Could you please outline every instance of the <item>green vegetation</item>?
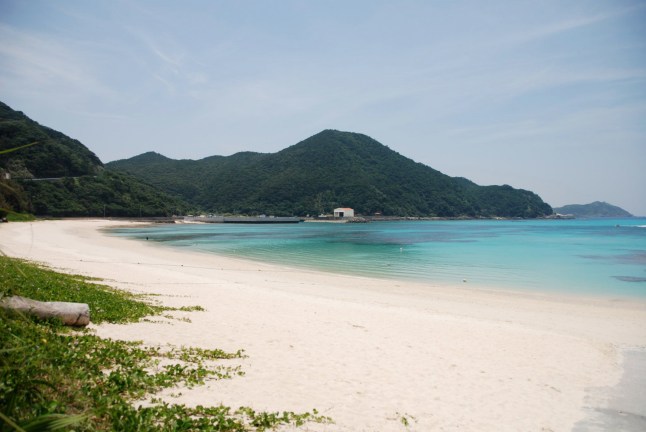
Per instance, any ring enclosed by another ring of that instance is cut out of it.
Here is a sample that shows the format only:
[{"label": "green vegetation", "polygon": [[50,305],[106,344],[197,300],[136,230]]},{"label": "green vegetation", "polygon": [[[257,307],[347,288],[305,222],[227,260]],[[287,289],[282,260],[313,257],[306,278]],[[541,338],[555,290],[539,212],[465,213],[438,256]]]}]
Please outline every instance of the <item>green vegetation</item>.
[{"label": "green vegetation", "polygon": [[0,255],[0,297],[12,295],[18,295],[40,301],[57,301],[86,303],[90,306],[92,322],[96,323],[109,322],[113,323],[122,322],[135,322],[146,316],[159,314],[169,308],[153,305],[127,292],[94,283],[84,276],[63,274],[41,267],[29,262]]},{"label": "green vegetation", "polygon": [[243,152],[228,157],[214,156],[199,160],[173,160],[152,152],[105,165],[81,143],[31,120],[22,113],[0,103],[0,208],[44,216],[89,216],[128,217],[167,216],[202,211],[226,214],[301,216],[329,213],[336,207],[353,207],[358,214],[367,215],[378,213],[389,216],[486,217],[514,217],[531,218],[550,215],[553,209],[534,193],[509,186],[479,186],[464,178],[454,178],[407,158],[363,134],[327,130],[274,154]]},{"label": "green vegetation", "polygon": [[100,159],[81,143],[61,133],[40,125],[21,113],[0,102],[0,209],[17,212],[32,213],[42,216],[123,216],[134,217],[167,216],[188,211],[189,206],[182,199],[163,192],[129,175],[106,171]]},{"label": "green vegetation", "polygon": [[620,217],[618,218],[628,217],[634,216],[622,208],[607,203],[598,201],[589,204],[581,205],[574,204],[556,208],[554,208],[554,212],[565,215],[573,215],[579,218]]},{"label": "green vegetation", "polygon": [[[0,216],[5,217],[10,212],[28,212],[30,208],[29,198],[20,185],[14,182],[1,178],[2,174],[2,170],[0,168]],[[0,155],[0,161],[2,158]]]},{"label": "green vegetation", "polygon": [[[55,321],[41,322],[0,309],[0,431],[63,430],[88,431],[262,431],[283,424],[301,425],[308,421],[329,422],[316,412],[299,414],[289,412],[277,413],[256,412],[246,406],[235,410],[225,406],[207,407],[192,407],[164,402],[153,396],[160,389],[182,385],[190,388],[214,379],[230,379],[243,373],[238,366],[226,365],[227,360],[242,358],[242,351],[228,353],[215,349],[152,347],[138,343],[99,338],[86,329],[82,331],[65,328]],[[11,294],[43,300],[78,301],[90,304],[93,322],[130,322],[167,309],[148,304],[127,293],[91,283],[84,277],[60,274],[29,263],[0,255],[0,297]]]},{"label": "green vegetation", "polygon": [[11,222],[22,222],[33,221],[37,219],[33,215],[26,213],[21,213],[15,212],[11,210],[0,208],[0,219],[5,218]]},{"label": "green vegetation", "polygon": [[29,178],[38,177],[67,177],[72,176],[95,175],[102,169],[102,164],[98,157],[80,142],[52,129],[45,127],[30,119],[21,112],[13,110],[5,104],[0,102],[0,152],[21,147],[22,149],[5,154],[1,154],[0,167],[12,173],[13,177]]},{"label": "green vegetation", "polygon": [[197,161],[187,160],[176,161],[155,153],[148,153],[126,160],[111,162],[105,167],[127,172],[170,193],[180,195],[195,206],[212,212],[252,214],[299,215],[330,213],[335,207],[350,206],[359,214],[370,215],[378,212],[384,215],[402,216],[477,217],[520,217],[531,218],[551,214],[551,208],[532,192],[515,189],[510,186],[479,186],[463,178],[452,178],[423,164],[412,161],[365,135],[327,130],[275,154],[239,153],[229,157],[211,157]]},{"label": "green vegetation", "polygon": [[17,147],[6,149],[0,150],[0,155],[9,153],[26,148],[27,148],[40,143],[39,141],[37,141],[27,144],[21,145]]},{"label": "green vegetation", "polygon": [[185,213],[189,207],[185,202],[162,192],[127,174],[108,171],[104,171],[96,176],[86,176],[74,178],[64,178],[58,181],[22,181],[21,185],[31,199],[31,208],[35,214],[58,217],[71,216],[96,216],[117,217],[168,216]]}]

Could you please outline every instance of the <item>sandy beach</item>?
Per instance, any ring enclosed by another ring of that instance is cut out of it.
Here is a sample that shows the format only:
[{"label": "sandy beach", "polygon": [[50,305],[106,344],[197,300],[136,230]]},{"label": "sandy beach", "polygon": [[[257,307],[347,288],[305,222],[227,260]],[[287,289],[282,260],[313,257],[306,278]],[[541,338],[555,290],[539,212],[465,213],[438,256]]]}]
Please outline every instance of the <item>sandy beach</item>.
[{"label": "sandy beach", "polygon": [[206,312],[176,312],[173,316],[191,321],[162,319],[134,324],[92,326],[99,336],[156,343],[245,351],[247,358],[239,361],[246,375],[229,380],[211,381],[204,386],[167,393],[168,402],[199,405],[249,406],[257,410],[317,411],[334,419],[334,424],[308,424],[299,430],[324,431],[539,431],[608,430],[611,421],[625,419],[623,430],[643,427],[646,409],[644,386],[625,385],[643,377],[646,342],[646,301],[638,300],[569,297],[474,289],[467,284],[453,287],[382,280],[306,271],[169,248],[154,243],[111,237],[101,229],[132,223],[102,220],[64,220],[0,225],[0,248],[6,255],[32,260],[68,272],[102,278],[109,285],[138,293],[156,294],[155,300],[170,306],[203,306]]}]

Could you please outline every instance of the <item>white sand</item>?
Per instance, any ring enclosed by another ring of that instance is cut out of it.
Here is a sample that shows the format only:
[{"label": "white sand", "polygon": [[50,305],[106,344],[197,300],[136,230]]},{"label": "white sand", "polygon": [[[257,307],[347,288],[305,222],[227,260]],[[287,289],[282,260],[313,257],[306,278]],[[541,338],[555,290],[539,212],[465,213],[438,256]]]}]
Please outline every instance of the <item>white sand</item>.
[{"label": "white sand", "polygon": [[76,273],[107,279],[111,285],[137,292],[160,294],[159,300],[169,306],[202,305],[207,311],[174,314],[189,317],[192,322],[148,323],[95,326],[98,335],[155,344],[188,345],[232,351],[243,349],[249,357],[241,361],[246,375],[229,380],[213,381],[202,387],[181,390],[182,395],[169,400],[178,403],[210,405],[250,406],[257,410],[306,411],[314,408],[336,420],[334,425],[309,424],[301,430],[346,431],[403,431],[402,415],[409,419],[408,431],[568,431],[584,417],[592,402],[602,407],[604,400],[587,400],[585,390],[615,385],[621,378],[621,351],[627,347],[646,348],[646,303],[639,301],[571,298],[478,290],[466,286],[444,287],[309,272],[162,247],[156,244],[106,236],[98,229],[125,223],[95,220],[71,220],[28,223],[13,223],[0,225],[0,249],[9,256],[21,257]]}]

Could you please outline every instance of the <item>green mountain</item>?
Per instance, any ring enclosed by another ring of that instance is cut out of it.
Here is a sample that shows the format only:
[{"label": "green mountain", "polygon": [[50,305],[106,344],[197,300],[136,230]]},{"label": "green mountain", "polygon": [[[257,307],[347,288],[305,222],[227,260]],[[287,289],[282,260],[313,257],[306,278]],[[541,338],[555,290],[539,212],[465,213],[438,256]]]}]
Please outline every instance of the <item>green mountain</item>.
[{"label": "green mountain", "polygon": [[41,125],[30,119],[20,111],[15,111],[0,101],[0,213],[7,210],[52,216],[163,216],[185,210],[188,206],[184,201],[161,191],[128,174],[106,170],[97,156],[81,143],[59,132]]},{"label": "green mountain", "polygon": [[588,218],[611,217],[632,217],[634,216],[622,208],[603,202],[596,201],[592,203],[583,205],[577,204],[568,205],[553,209],[555,213],[566,215],[572,215],[578,218]]},{"label": "green mountain", "polygon": [[330,213],[333,208],[343,206],[353,207],[358,214],[370,215],[378,212],[384,215],[408,216],[471,217],[515,217],[532,218],[552,214],[552,208],[531,191],[515,189],[510,186],[479,186],[467,179],[450,177],[434,169],[405,157],[365,135],[331,130],[326,130],[277,153],[267,154],[248,152],[238,153],[228,157],[214,156],[199,160],[174,160],[155,153],[147,153],[128,159],[107,163],[106,167],[131,174],[167,192],[181,196],[192,204],[206,210],[221,213],[300,215]]}]

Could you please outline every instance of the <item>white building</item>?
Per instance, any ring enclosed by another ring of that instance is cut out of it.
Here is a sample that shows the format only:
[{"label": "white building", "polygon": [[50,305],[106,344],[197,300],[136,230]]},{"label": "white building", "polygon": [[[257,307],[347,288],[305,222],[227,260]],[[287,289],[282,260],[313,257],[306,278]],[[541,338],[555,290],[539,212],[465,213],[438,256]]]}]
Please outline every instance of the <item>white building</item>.
[{"label": "white building", "polygon": [[334,209],[334,217],[337,218],[350,218],[354,217],[354,210],[351,208],[338,208]]}]

